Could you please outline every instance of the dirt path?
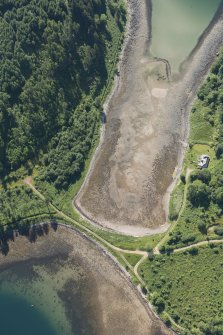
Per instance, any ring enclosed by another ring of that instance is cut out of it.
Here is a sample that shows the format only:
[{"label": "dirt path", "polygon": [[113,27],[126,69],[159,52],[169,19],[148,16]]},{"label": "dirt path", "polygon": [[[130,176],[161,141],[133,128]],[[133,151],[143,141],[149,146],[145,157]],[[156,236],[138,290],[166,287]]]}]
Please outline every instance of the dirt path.
[{"label": "dirt path", "polygon": [[207,245],[212,244],[219,244],[223,243],[223,239],[218,239],[220,240],[216,240],[202,241],[197,243],[184,247],[178,249],[174,249],[173,253],[178,253],[183,252],[189,250],[193,248]]},{"label": "dirt path", "polygon": [[[170,192],[166,191],[175,183],[177,178],[173,176],[173,172],[177,165],[178,175],[181,169],[188,131],[188,119],[189,111],[197,90],[209,69],[223,40],[223,33],[222,16],[210,29],[206,31],[205,38],[201,39],[193,54],[184,65],[184,69],[177,81],[168,82],[167,64],[158,59],[154,60],[147,57],[145,52],[148,48],[150,37],[150,20],[151,10],[148,6],[149,0],[128,0],[130,11],[130,18],[128,36],[121,63],[119,80],[107,106],[107,122],[104,128],[104,137],[83,187],[75,200],[75,205],[86,218],[95,224],[126,234],[137,236],[166,231],[169,227],[166,221]],[[155,71],[159,73],[159,80],[155,76],[150,74]]]},{"label": "dirt path", "polygon": [[[138,268],[141,263],[148,257],[148,253],[144,251],[136,250],[134,251],[122,249],[112,245],[108,242],[86,227],[82,225],[59,210],[51,203],[48,204],[54,209],[57,214],[74,224],[78,229],[78,231],[83,231],[87,233],[88,238],[93,236],[96,243],[99,241],[101,246],[106,246],[107,248],[120,253],[119,255],[132,272],[136,277],[141,285],[144,286],[146,285],[144,281],[138,273]],[[142,300],[146,306],[148,313],[149,317],[157,319],[157,321],[163,323],[159,317],[155,313],[146,300],[140,289],[138,289],[138,293],[140,292]],[[126,259],[123,254],[131,254],[142,255],[142,257],[137,263],[134,268],[131,265]],[[44,195],[39,192],[34,185],[31,177],[27,177],[24,181],[25,184],[31,188],[33,192],[39,196],[42,200],[46,200],[45,199]],[[113,256],[113,255],[109,253],[110,256],[115,262],[120,269],[120,265],[117,261]],[[167,334],[173,334],[172,330],[168,330]],[[69,227],[64,224],[60,224],[60,226]],[[127,271],[127,275],[129,275]],[[83,233],[80,234],[83,235]]]},{"label": "dirt path", "polygon": [[[84,231],[86,231],[89,235],[94,237],[103,244],[107,246],[109,248],[115,251],[117,251],[123,253],[134,254],[139,255],[146,256],[149,254],[145,251],[137,250],[130,250],[122,249],[111,244],[101,237],[96,233],[72,218],[67,215],[61,211],[51,203],[49,203],[49,206],[54,209],[55,212],[65,219],[73,223],[79,228]],[[34,193],[38,195],[42,200],[46,200],[43,194],[39,192],[35,186],[33,184],[32,177],[28,177],[24,179],[24,183],[32,189]]]},{"label": "dirt path", "polygon": [[[108,249],[119,253],[119,255],[124,262],[134,274],[138,280],[141,285],[146,287],[146,284],[138,272],[139,267],[147,258],[149,254],[148,252],[139,250],[128,250],[119,248],[115,246],[108,242],[97,234],[70,217],[61,211],[51,203],[48,204],[54,209],[54,211],[69,222],[73,223],[76,228],[82,233],[80,234],[86,234],[87,237],[94,237],[95,243],[99,242],[99,245],[106,246]],[[214,240],[198,242],[198,243],[174,250],[173,252],[176,253],[185,252],[183,251],[189,250],[195,247],[203,246],[212,243],[216,244],[223,243],[223,239],[221,240]],[[42,200],[46,200],[43,194],[37,190],[33,183],[32,179],[33,178],[29,177],[24,179],[24,183],[31,188],[33,192],[39,196]],[[133,254],[142,256],[138,262],[137,262],[133,268],[130,263],[126,259],[124,256],[126,254]],[[167,312],[166,314],[173,325],[178,329],[182,331],[184,328],[177,324],[171,317]],[[154,247],[153,254],[159,254],[159,242],[155,248]],[[120,265],[114,257],[109,252],[109,254],[117,264],[119,267]],[[65,224],[60,224],[61,226],[70,227]],[[142,295],[141,289],[138,290]],[[189,173],[186,177],[189,178]],[[148,303],[147,304],[147,308],[149,308]],[[151,308],[150,311],[151,314]]]}]

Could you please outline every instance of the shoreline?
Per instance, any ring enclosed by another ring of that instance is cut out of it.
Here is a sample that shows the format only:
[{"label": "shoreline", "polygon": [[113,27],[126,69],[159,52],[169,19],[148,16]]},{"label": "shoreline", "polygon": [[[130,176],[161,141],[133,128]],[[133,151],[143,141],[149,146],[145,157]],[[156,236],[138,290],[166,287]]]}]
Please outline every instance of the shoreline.
[{"label": "shoreline", "polygon": [[[72,249],[70,249],[70,243],[74,245],[78,249],[78,244],[73,244],[73,240],[78,236],[78,240],[86,241],[88,243],[81,242],[86,250],[92,249],[96,249],[103,259],[106,264],[102,266],[109,267],[110,270],[115,269],[115,273],[113,273],[113,277],[114,282],[119,275],[123,283],[123,287],[125,287],[125,292],[131,289],[133,301],[137,301],[145,311],[148,319],[147,322],[151,325],[157,326],[162,333],[160,334],[174,334],[174,332],[166,327],[161,319],[155,312],[151,305],[142,294],[141,290],[134,285],[131,279],[131,276],[112,254],[96,241],[84,233],[77,230],[76,228],[58,221],[57,231],[54,232],[52,228],[50,228],[49,233],[37,238],[36,242],[31,242],[26,239],[26,237],[19,235],[15,237],[15,241],[10,242],[11,248],[7,256],[0,255],[0,267],[2,271],[6,270],[19,264],[23,264],[27,262],[31,263],[43,260],[47,257],[58,257],[62,249],[62,253],[73,253]],[[49,239],[56,249],[56,250],[50,251],[48,256],[45,252]],[[20,252],[16,251],[16,243],[21,243],[21,239],[24,240],[22,244],[29,245],[25,247],[25,254],[20,247]],[[60,245],[57,251],[57,237],[64,241],[65,245]],[[83,258],[87,257],[86,251],[81,249],[80,255],[83,254]],[[28,251],[30,248],[35,250],[31,256]],[[45,243],[45,247],[39,247],[43,242]],[[94,266],[98,267],[97,261]],[[49,222],[43,222],[42,224],[47,223]],[[140,329],[138,334],[141,334]]]},{"label": "shoreline", "polygon": [[[168,221],[154,229],[137,225],[128,225],[126,226],[121,223],[115,225],[101,219],[95,219],[93,215],[85,208],[80,204],[80,196],[87,187],[94,170],[104,144],[106,125],[102,125],[100,141],[93,157],[86,177],[79,191],[71,202],[81,216],[96,227],[110,231],[132,236],[138,236],[153,235],[168,230],[169,226]],[[181,79],[175,80],[170,88],[170,92],[178,83],[182,84],[183,79],[189,87],[195,88],[195,91],[199,88],[202,81],[208,74],[211,64],[214,60],[213,50],[211,50],[212,56],[208,55],[205,55],[201,62],[206,64],[206,68],[202,70],[202,64],[200,67],[200,71],[196,80],[193,78],[187,79],[188,73],[191,74],[190,67],[191,66],[195,68],[194,76],[197,71],[199,71],[199,65],[194,64],[193,60],[201,50],[205,49],[205,44],[207,44],[207,39],[214,38],[213,45],[219,39],[213,31],[219,23],[221,19],[223,5],[221,5],[208,27],[207,27],[198,40],[197,44],[182,65],[184,69],[180,74]],[[123,76],[125,72],[126,60],[128,57],[131,39],[134,39],[134,34],[137,28],[134,24],[134,17],[131,6],[135,3],[135,0],[128,2],[128,21],[125,40],[121,54],[118,68],[120,72],[120,76],[116,77],[115,84],[111,93],[106,100],[104,110],[107,116],[109,113],[109,107],[114,96],[120,89],[123,84]],[[177,173],[167,188],[162,200],[162,207],[165,213],[167,219],[168,215],[170,194],[176,183],[181,172],[184,158],[185,149],[181,144],[178,146],[177,163],[175,170]],[[196,93],[192,92],[193,97],[183,99],[179,104],[182,107],[183,113],[181,117],[182,121],[181,130],[183,142],[187,142],[189,130],[189,110],[193,102],[196,97]],[[149,30],[150,33],[148,41],[148,46],[151,41],[152,31]],[[152,7],[152,2],[150,1],[146,1],[146,5]],[[149,28],[151,25],[151,12],[150,18],[147,22]],[[217,50],[221,47],[215,45],[215,49]],[[187,85],[183,88],[187,90]],[[208,45],[206,49],[210,49]],[[183,100],[187,100],[185,104]]]},{"label": "shoreline", "polygon": [[[221,23],[223,20],[223,1],[219,7],[215,15],[209,25],[198,39],[198,42],[187,58],[180,66],[180,71],[184,77],[188,75],[186,69],[190,67],[192,60],[198,56],[200,51],[201,53],[204,48],[203,53],[205,53],[205,43],[208,44],[208,40],[213,40],[211,41],[215,44],[215,48],[211,48],[212,52],[209,52],[213,55],[208,54],[206,57],[207,62],[206,66],[204,70],[207,73],[202,73],[199,78],[197,88],[191,97],[186,107],[186,109],[183,116],[185,124],[184,125],[182,140],[182,145],[179,149],[179,155],[178,162],[175,168],[174,173],[174,177],[172,182],[169,186],[165,195],[163,199],[163,204],[168,218],[169,211],[169,207],[170,197],[173,190],[179,178],[182,171],[185,154],[189,145],[190,121],[190,115],[191,109],[196,99],[197,92],[210,73],[210,69],[216,58],[219,50],[220,50],[223,44],[223,38],[220,38],[221,41],[218,45],[217,40],[217,36],[222,34],[218,33],[221,28]],[[210,48],[207,44],[206,50],[210,50]],[[212,36],[216,37],[216,43]]]},{"label": "shoreline", "polygon": [[[82,184],[80,188],[73,198],[72,203],[73,205],[82,216],[82,213],[79,208],[76,204],[76,200],[86,185],[92,173],[93,168],[94,170],[95,163],[99,154],[99,152],[102,146],[104,141],[105,133],[106,123],[102,123],[100,130],[99,142],[94,152],[89,166],[88,171]],[[125,55],[124,54],[127,47],[130,39],[131,39],[131,25],[132,13],[133,11],[127,3],[133,1],[131,0],[125,0],[126,4],[127,12],[127,22],[124,40],[122,49],[120,53],[119,60],[118,65],[117,63],[118,72],[120,73],[122,65],[123,65]],[[114,83],[110,93],[108,95],[103,105],[103,114],[104,112],[106,119],[107,117],[110,103],[115,93],[119,86],[120,82],[120,76],[116,75],[115,75],[114,79]],[[86,220],[91,220],[86,217]]]}]

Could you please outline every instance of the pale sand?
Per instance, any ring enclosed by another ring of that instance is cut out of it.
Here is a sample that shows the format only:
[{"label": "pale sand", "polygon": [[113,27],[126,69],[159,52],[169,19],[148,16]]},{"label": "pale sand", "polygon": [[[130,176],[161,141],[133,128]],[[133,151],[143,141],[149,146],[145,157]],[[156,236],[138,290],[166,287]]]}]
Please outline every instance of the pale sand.
[{"label": "pale sand", "polygon": [[163,99],[167,96],[168,90],[168,89],[157,88],[153,88],[151,92],[154,97],[159,99]]}]

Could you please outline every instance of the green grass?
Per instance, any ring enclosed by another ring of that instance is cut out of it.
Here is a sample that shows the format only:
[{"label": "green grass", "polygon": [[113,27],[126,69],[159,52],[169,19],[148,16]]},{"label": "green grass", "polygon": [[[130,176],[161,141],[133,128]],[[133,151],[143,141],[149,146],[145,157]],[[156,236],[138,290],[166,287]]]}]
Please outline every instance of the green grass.
[{"label": "green grass", "polygon": [[129,254],[125,254],[124,256],[131,266],[134,267],[142,257],[142,255]]},{"label": "green grass", "polygon": [[[158,294],[163,300],[165,305],[165,309],[177,323],[189,330],[188,334],[223,334],[223,307],[222,303],[223,289],[223,245],[214,246],[210,246],[198,249],[198,254],[193,256],[187,252],[176,254],[155,256],[141,265],[139,270],[151,292]],[[221,333],[214,332],[215,327],[214,324],[218,320],[221,326]],[[204,332],[204,324],[208,324],[211,332]],[[195,330],[200,327],[200,331]]]},{"label": "green grass", "polygon": [[169,219],[172,221],[177,219],[180,211],[183,204],[184,193],[184,189],[185,185],[180,181],[176,186],[174,190],[171,195],[170,199],[169,210]]},{"label": "green grass", "polygon": [[195,105],[199,112],[197,112],[191,113],[190,122],[191,127],[190,128],[190,143],[196,143],[207,144],[211,143],[213,139],[214,129],[212,125],[205,119],[205,107],[204,109],[198,101],[197,101]]},{"label": "green grass", "polygon": [[153,236],[135,237],[128,236],[114,233],[108,232],[104,230],[97,230],[97,234],[115,246],[116,246],[123,249],[130,250],[143,250],[148,251],[152,250],[164,235],[165,234],[158,234]]}]

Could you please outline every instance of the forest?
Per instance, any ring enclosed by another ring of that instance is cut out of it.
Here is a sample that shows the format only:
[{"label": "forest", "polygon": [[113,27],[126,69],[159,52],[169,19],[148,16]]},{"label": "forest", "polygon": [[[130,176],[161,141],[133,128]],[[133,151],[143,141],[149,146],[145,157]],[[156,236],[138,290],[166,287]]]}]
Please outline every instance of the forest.
[{"label": "forest", "polygon": [[[0,175],[3,185],[9,182],[9,174],[17,170],[22,166],[30,170],[37,164],[42,168],[41,178],[52,184],[57,188],[64,188],[79,178],[85,162],[98,136],[101,121],[102,107],[106,93],[106,88],[110,81],[111,69],[117,61],[112,54],[115,48],[120,47],[122,41],[126,17],[125,7],[121,1],[113,0],[3,0],[0,4],[0,151]],[[112,30],[115,25],[116,31]]]}]

